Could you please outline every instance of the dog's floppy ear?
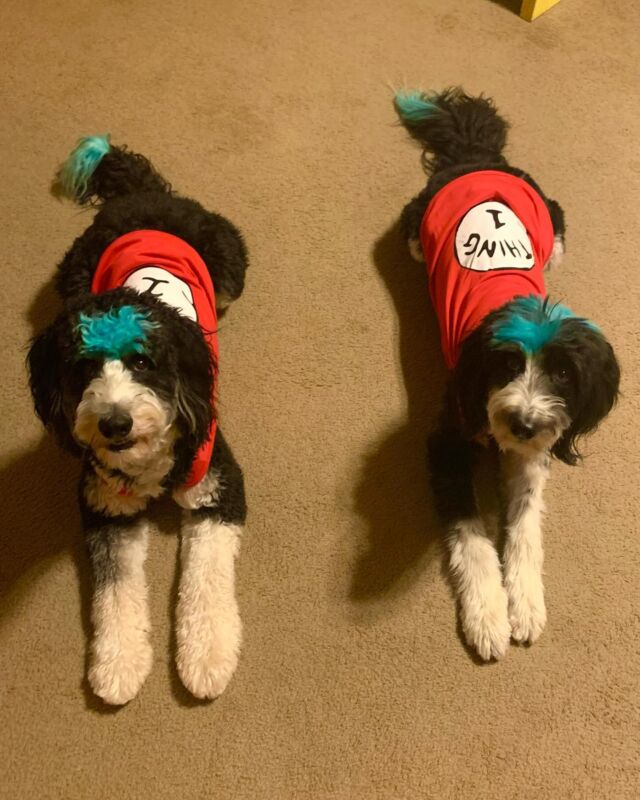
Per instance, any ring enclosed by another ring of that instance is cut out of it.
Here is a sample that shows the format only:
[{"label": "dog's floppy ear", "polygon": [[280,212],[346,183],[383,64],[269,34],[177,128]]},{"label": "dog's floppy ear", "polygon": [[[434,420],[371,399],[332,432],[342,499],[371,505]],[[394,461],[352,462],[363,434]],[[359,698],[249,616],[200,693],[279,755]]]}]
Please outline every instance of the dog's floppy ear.
[{"label": "dog's floppy ear", "polygon": [[573,466],[582,458],[577,448],[577,440],[583,435],[594,431],[615,405],[619,394],[620,369],[611,345],[599,331],[579,320],[571,320],[564,323],[563,331],[558,338],[562,343],[563,351],[570,356],[578,377],[579,394],[570,409],[572,422],[561,438],[556,443],[552,449],[552,454],[561,461]]},{"label": "dog's floppy ear", "polygon": [[50,430],[57,436],[61,443],[66,445],[71,438],[63,409],[63,393],[61,359],[60,349],[58,343],[58,327],[55,323],[46,329],[33,340],[27,358],[27,363],[30,387],[36,412],[46,428]]},{"label": "dog's floppy ear", "polygon": [[488,328],[483,324],[469,335],[463,342],[458,360],[451,376],[448,389],[448,401],[450,409],[458,418],[461,431],[466,438],[470,438],[484,431],[488,425],[488,420],[486,407],[488,394],[489,372],[488,356],[490,336]]},{"label": "dog's floppy ear", "polygon": [[213,417],[212,399],[212,387],[216,366],[212,363],[210,352],[197,324],[184,319],[179,326],[172,330],[177,348],[178,387],[177,392],[177,424],[182,436],[194,450],[206,440]]}]

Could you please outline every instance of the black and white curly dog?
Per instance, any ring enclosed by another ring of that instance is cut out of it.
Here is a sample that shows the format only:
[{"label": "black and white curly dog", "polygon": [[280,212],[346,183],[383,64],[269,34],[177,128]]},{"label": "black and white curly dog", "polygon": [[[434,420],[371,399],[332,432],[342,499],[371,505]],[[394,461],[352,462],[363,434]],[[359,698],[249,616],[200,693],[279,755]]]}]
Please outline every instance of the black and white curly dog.
[{"label": "black and white curly dog", "polygon": [[[529,174],[510,166],[503,155],[508,127],[488,98],[467,96],[460,88],[438,94],[399,92],[394,103],[402,123],[423,148],[423,164],[430,175],[426,188],[405,207],[401,221],[413,257],[426,263],[431,297],[439,320],[442,348],[450,373],[441,421],[430,437],[428,451],[436,506],[448,530],[450,568],[459,603],[462,627],[468,643],[485,660],[504,657],[510,641],[535,642],[545,626],[546,615],[542,577],[543,552],[541,533],[544,488],[552,456],[573,466],[580,458],[576,445],[582,435],[594,430],[612,408],[617,398],[620,374],[614,353],[599,327],[546,297],[542,270],[560,261],[564,250],[564,215],[559,205],[545,195]],[[504,483],[506,536],[503,565],[483,526],[474,493],[473,468],[478,446],[498,446]]]},{"label": "black and white curly dog", "polygon": [[64,446],[83,456],[79,496],[84,529],[94,576],[92,611],[93,632],[88,679],[94,692],[109,704],[124,704],[136,696],[152,667],[147,589],[144,572],[149,532],[144,513],[150,501],[168,492],[184,510],[181,534],[181,572],[176,617],[177,667],[183,683],[197,698],[212,698],[223,692],[236,668],[241,640],[241,624],[235,597],[234,566],[246,513],[242,473],[217,423],[214,401],[217,379],[217,309],[222,309],[242,294],[247,260],[242,236],[230,222],[192,200],[176,195],[145,157],[111,145],[107,137],[83,138],[57,174],[62,192],[80,204],[94,203],[100,207],[91,225],[74,243],[60,263],[56,281],[65,308],[52,325],[34,339],[27,359],[36,413]]}]

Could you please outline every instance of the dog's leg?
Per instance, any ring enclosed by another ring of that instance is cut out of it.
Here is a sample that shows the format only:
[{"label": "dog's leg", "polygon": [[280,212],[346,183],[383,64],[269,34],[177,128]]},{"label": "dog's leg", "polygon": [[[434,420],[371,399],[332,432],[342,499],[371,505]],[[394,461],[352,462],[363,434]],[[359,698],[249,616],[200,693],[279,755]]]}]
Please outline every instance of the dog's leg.
[{"label": "dog's leg", "polygon": [[498,554],[487,536],[480,517],[458,520],[449,530],[450,568],[459,599],[462,627],[468,644],[473,647],[484,660],[499,659],[505,655],[509,643],[510,631],[507,609],[507,596],[503,586]]},{"label": "dog's leg", "polygon": [[88,678],[93,691],[107,703],[118,705],[126,703],[136,696],[150,671],[152,662],[152,649],[149,640],[150,627],[144,566],[147,552],[148,528],[146,521],[138,520],[134,522],[106,523],[88,530],[86,536],[94,577],[94,593],[92,607],[92,620],[94,629]]},{"label": "dog's leg", "polygon": [[417,261],[421,263],[424,261],[424,257],[420,240],[416,238],[408,239],[408,246],[409,252],[412,258]]},{"label": "dog's leg", "polygon": [[547,205],[551,218],[554,234],[554,243],[552,252],[548,261],[544,268],[547,270],[559,267],[563,259],[565,248],[565,229],[564,212],[560,205],[555,200],[547,199]]},{"label": "dog's leg", "polygon": [[235,595],[235,558],[239,550],[241,534],[246,515],[246,506],[242,473],[219,427],[209,472],[199,484],[186,490],[179,489],[174,492],[174,499],[185,509],[182,530],[180,587],[176,616],[177,666],[183,684],[198,698],[214,698],[224,691],[236,668],[241,644],[241,623]]},{"label": "dog's leg", "polygon": [[510,638],[507,597],[503,584],[498,554],[487,536],[477,508],[473,486],[473,461],[472,444],[461,437],[456,430],[440,429],[429,438],[429,456],[436,503],[439,512],[447,524],[451,574],[459,602],[462,627],[467,641],[483,659],[500,658],[505,655]]},{"label": "dog's leg", "polygon": [[544,268],[546,270],[550,270],[559,267],[563,260],[565,249],[564,239],[557,234],[554,238],[554,243],[551,255],[547,263]]},{"label": "dog's leg", "polygon": [[541,520],[544,511],[543,490],[548,474],[548,459],[545,454],[532,459],[526,459],[516,454],[510,453],[504,455],[504,461],[507,495],[507,537],[504,555],[505,569],[505,584],[509,600],[509,615],[513,638],[520,642],[535,642],[541,634],[546,622],[546,613],[542,577],[543,556]]},{"label": "dog's leg", "polygon": [[182,529],[180,589],[176,617],[177,651],[177,666],[182,682],[193,695],[199,698],[215,698],[223,692],[236,669],[241,641],[241,623],[235,593],[235,558],[239,549],[241,529],[239,525],[228,524],[209,514],[210,508],[194,511],[185,511]]}]

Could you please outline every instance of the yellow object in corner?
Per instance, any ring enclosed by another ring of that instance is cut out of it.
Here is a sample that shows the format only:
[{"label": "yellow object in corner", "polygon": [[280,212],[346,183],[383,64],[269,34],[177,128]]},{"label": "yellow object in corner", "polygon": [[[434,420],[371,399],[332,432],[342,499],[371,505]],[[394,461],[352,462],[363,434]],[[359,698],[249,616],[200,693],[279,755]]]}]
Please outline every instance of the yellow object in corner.
[{"label": "yellow object in corner", "polygon": [[528,21],[532,21],[556,4],[560,0],[523,0],[520,12],[521,17]]}]

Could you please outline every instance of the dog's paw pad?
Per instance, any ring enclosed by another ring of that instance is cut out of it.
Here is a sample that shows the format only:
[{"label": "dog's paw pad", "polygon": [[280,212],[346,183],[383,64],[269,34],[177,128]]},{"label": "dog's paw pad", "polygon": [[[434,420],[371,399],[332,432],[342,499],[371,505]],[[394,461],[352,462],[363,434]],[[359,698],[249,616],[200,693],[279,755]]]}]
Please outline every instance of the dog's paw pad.
[{"label": "dog's paw pad", "polygon": [[98,645],[95,649],[88,676],[89,682],[95,694],[109,704],[116,705],[123,705],[133,699],[138,693],[149,673],[152,665],[152,649],[148,641],[138,642],[136,647],[128,647],[102,654]]},{"label": "dog's paw pad", "polygon": [[501,585],[498,591],[497,587],[493,592],[473,602],[463,601],[461,608],[462,624],[467,642],[478,654],[485,661],[502,658],[506,653],[510,641],[511,629],[509,622],[507,596]]}]

